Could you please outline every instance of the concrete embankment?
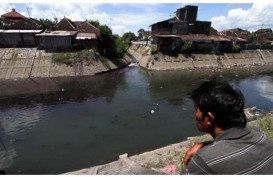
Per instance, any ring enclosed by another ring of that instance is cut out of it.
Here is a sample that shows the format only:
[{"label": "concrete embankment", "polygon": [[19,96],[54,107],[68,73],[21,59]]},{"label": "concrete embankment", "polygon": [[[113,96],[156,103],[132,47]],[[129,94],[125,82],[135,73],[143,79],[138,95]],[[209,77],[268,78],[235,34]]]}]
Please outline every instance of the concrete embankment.
[{"label": "concrete embankment", "polygon": [[43,50],[38,50],[35,48],[0,48],[0,79],[11,79],[30,78],[51,77],[74,76],[93,75],[99,73],[104,72],[122,67],[127,65],[131,62],[130,58],[126,55],[122,59],[111,60],[106,58],[98,57],[100,58],[90,59],[87,63],[87,61],[78,62],[73,65],[69,65],[53,62],[52,58],[54,53],[47,52]]},{"label": "concrete embankment", "polygon": [[267,65],[273,65],[273,50],[245,50],[239,53],[209,54],[177,54],[177,56],[173,56],[165,55],[159,52],[158,54],[151,55],[149,51],[151,47],[143,45],[132,45],[127,51],[129,55],[136,59],[141,67],[146,68],[150,70],[164,70],[187,69],[210,68],[224,68],[239,67],[243,67]]}]

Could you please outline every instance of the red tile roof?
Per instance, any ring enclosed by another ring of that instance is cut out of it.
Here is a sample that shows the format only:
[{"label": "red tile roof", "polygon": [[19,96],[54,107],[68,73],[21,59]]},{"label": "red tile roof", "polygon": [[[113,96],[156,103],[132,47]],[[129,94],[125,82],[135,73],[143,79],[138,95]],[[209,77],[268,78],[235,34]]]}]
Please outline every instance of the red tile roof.
[{"label": "red tile roof", "polygon": [[75,21],[74,24],[75,24],[77,28],[79,33],[95,33],[97,36],[99,33],[99,29],[98,29],[94,26],[88,22],[86,21]]},{"label": "red tile roof", "polygon": [[69,19],[65,17],[61,20],[61,21],[54,26],[54,30],[63,31],[77,31],[77,27],[74,22],[73,22]]},{"label": "red tile roof", "polygon": [[13,19],[25,19],[26,17],[17,12],[16,11],[13,7],[12,11],[5,14],[1,15],[1,17]]},{"label": "red tile roof", "polygon": [[86,21],[76,21],[74,22],[67,18],[63,18],[59,23],[55,25],[54,30],[63,31],[77,31],[79,33],[95,33],[97,37],[99,34],[99,29],[94,26],[88,22]]}]

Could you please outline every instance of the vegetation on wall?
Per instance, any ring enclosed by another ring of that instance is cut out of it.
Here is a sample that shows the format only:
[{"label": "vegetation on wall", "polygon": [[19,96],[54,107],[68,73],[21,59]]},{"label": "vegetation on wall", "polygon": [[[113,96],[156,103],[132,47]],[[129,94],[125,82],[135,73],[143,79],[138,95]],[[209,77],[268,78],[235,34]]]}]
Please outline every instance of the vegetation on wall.
[{"label": "vegetation on wall", "polygon": [[183,41],[183,45],[181,51],[186,53],[191,52],[192,47],[192,43],[188,41]]},{"label": "vegetation on wall", "polygon": [[252,43],[256,42],[257,38],[255,34],[251,34],[248,39],[247,41],[248,43]]},{"label": "vegetation on wall", "polygon": [[79,50],[77,51],[65,52],[61,52],[53,53],[52,60],[57,63],[60,63],[72,66],[76,63],[79,63],[83,61],[89,61],[93,60],[97,58],[94,50]]}]

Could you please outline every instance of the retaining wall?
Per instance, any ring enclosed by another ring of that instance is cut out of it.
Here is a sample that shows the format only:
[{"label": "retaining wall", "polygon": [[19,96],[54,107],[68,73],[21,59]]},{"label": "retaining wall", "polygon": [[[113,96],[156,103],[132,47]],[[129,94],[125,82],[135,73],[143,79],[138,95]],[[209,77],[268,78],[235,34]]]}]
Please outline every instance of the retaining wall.
[{"label": "retaining wall", "polygon": [[223,55],[213,54],[179,54],[176,56],[162,55],[164,54],[160,53],[153,55],[149,54],[149,47],[144,45],[132,45],[127,52],[134,57],[135,57],[139,64],[141,66],[148,69],[153,70],[189,69],[200,68],[223,68],[251,66],[260,65],[264,65],[273,64],[273,50],[245,50],[239,53],[224,53]]},{"label": "retaining wall", "polygon": [[42,50],[38,50],[35,48],[2,48],[0,51],[0,79],[10,79],[25,78],[48,77],[75,76],[90,75],[111,70],[116,69],[120,67],[128,65],[130,63],[130,59],[126,54],[124,58],[118,60],[118,65],[114,63],[110,60],[105,58],[101,58],[97,60],[93,60],[91,64],[84,61],[80,63],[76,63],[74,66],[69,66],[65,64],[55,63],[52,60],[53,53],[49,53]]}]

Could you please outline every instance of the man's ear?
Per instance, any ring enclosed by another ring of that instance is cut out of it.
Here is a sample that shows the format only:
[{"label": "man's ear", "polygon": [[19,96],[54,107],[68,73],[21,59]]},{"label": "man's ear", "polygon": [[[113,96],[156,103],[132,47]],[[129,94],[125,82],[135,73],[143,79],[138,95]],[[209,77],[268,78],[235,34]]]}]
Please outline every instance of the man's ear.
[{"label": "man's ear", "polygon": [[209,120],[208,124],[212,125],[214,122],[214,115],[210,112],[206,113],[208,114],[208,120]]}]

